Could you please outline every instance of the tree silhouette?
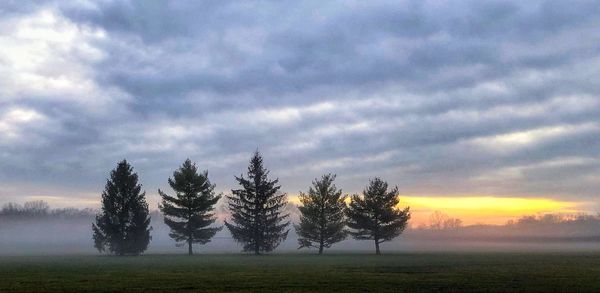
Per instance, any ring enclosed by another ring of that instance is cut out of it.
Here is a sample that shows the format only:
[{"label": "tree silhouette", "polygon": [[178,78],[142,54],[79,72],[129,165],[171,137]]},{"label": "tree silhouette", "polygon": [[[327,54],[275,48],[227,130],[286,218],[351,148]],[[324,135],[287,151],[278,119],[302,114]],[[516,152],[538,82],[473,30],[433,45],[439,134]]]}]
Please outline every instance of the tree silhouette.
[{"label": "tree silhouette", "polygon": [[112,170],[106,184],[105,189],[102,194],[102,205],[101,212],[96,217],[96,223],[92,225],[95,247],[101,252],[108,250],[109,252],[119,255],[131,254],[136,256],[146,250],[151,238],[150,233],[150,218],[148,214],[148,205],[145,200],[145,192],[141,192],[141,186],[138,182],[138,177],[126,160],[119,162],[116,169]]},{"label": "tree silhouette", "polygon": [[85,218],[95,216],[96,212],[89,208],[80,209],[74,208],[55,208],[51,209],[48,203],[42,200],[32,201],[26,202],[22,205],[13,202],[9,202],[3,205],[2,209],[0,209],[0,217],[11,219],[17,219],[22,218],[31,220],[32,219],[49,219],[72,218],[78,218],[76,217]]},{"label": "tree silhouette", "polygon": [[180,168],[173,173],[173,178],[168,178],[168,183],[175,192],[175,196],[173,197],[166,194],[159,189],[158,191],[162,199],[162,203],[159,207],[165,216],[164,221],[171,229],[170,237],[177,242],[186,242],[188,246],[188,254],[193,255],[192,244],[196,243],[203,244],[209,243],[211,239],[222,227],[217,227],[207,228],[216,221],[213,211],[214,211],[214,206],[221,197],[214,192],[215,185],[211,184],[208,178],[208,170],[198,174],[197,167],[188,158]]},{"label": "tree silhouette", "polygon": [[429,216],[429,229],[439,230],[452,229],[459,229],[462,225],[462,220],[455,218],[450,217],[446,214],[440,211],[436,211]]},{"label": "tree silhouette", "polygon": [[299,208],[301,215],[299,224],[294,226],[299,237],[298,241],[300,248],[307,247],[317,247],[320,255],[324,248],[329,248],[333,244],[345,239],[347,235],[344,230],[345,224],[344,210],[346,206],[345,201],[346,196],[342,196],[342,190],[338,190],[333,183],[337,175],[327,174],[318,179],[314,180],[307,194],[301,192],[299,198],[302,204]]},{"label": "tree silhouette", "polygon": [[388,184],[379,178],[375,178],[369,181],[369,184],[363,192],[362,197],[356,194],[351,197],[351,201],[349,206],[346,210],[346,214],[348,218],[348,227],[354,230],[348,231],[356,240],[375,240],[376,254],[380,254],[380,243],[391,240],[401,234],[405,228],[410,217],[409,206],[402,210],[396,208],[399,202],[398,195],[398,188],[396,187],[388,191]]},{"label": "tree silhouette", "polygon": [[231,213],[230,223],[226,221],[225,225],[229,230],[236,241],[243,244],[243,251],[251,251],[257,254],[274,250],[287,237],[289,221],[286,221],[290,214],[283,214],[283,210],[287,204],[286,195],[278,192],[281,186],[277,185],[278,179],[268,180],[269,171],[263,167],[263,161],[260,153],[256,151],[250,161],[247,173],[247,179],[242,176],[235,178],[242,188],[232,191],[232,195],[227,196],[229,209]]}]

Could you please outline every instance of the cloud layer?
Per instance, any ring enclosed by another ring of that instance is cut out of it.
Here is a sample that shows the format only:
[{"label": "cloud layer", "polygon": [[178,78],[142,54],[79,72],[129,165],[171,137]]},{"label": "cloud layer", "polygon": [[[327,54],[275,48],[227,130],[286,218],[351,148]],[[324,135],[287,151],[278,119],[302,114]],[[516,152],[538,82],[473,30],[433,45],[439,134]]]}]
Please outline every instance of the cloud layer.
[{"label": "cloud layer", "polygon": [[488,195],[514,197],[549,197],[563,200],[594,201],[600,191],[600,22],[600,6],[591,1],[331,1],[324,3],[305,1],[221,1],[200,3],[196,1],[100,1],[15,3],[11,1],[0,4],[0,110],[0,196],[8,201],[30,196],[55,196],[90,201],[98,196],[108,172],[122,157],[132,161],[151,197],[158,187],[165,187],[168,175],[188,157],[197,162],[223,191],[234,186],[233,175],[243,173],[251,152],[259,147],[273,173],[291,194],[307,188],[313,178],[330,171],[338,174],[338,185],[348,192],[359,192],[371,176],[380,176],[399,187],[404,195]]}]

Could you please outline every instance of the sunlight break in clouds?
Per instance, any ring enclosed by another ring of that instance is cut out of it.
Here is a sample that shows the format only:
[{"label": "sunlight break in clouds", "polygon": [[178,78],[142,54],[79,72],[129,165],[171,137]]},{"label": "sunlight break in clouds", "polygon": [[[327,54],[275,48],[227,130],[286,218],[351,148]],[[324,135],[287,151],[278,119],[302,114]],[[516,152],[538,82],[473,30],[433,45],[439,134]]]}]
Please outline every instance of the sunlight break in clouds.
[{"label": "sunlight break in clouds", "polygon": [[[12,33],[0,35],[0,45],[3,49],[0,53],[0,59],[5,63],[0,68],[6,75],[7,79],[2,90],[8,97],[17,99],[29,94],[48,97],[56,92],[67,96],[54,98],[65,99],[72,95],[71,100],[79,102],[86,100],[86,96],[97,90],[88,70],[83,62],[97,62],[106,57],[103,52],[91,45],[96,40],[101,40],[106,37],[102,30],[96,30],[79,26],[57,15],[55,11],[49,10],[44,10],[21,19],[8,18],[1,21],[2,25],[8,27],[14,27]],[[77,98],[72,96],[77,94]]]},{"label": "sunlight break in clouds", "polygon": [[534,144],[543,142],[544,140],[555,139],[572,135],[584,133],[591,133],[600,129],[596,123],[585,123],[587,124],[575,125],[564,125],[549,127],[545,127],[523,131],[516,132],[497,135],[492,137],[483,137],[472,140],[474,144],[480,145],[495,151],[507,151],[524,147],[530,146]]},{"label": "sunlight break in clouds", "polygon": [[3,141],[10,142],[19,140],[25,130],[23,129],[29,125],[35,123],[40,123],[47,118],[43,115],[32,109],[18,108],[11,108],[5,113],[0,113],[0,140],[0,144],[1,146]]}]

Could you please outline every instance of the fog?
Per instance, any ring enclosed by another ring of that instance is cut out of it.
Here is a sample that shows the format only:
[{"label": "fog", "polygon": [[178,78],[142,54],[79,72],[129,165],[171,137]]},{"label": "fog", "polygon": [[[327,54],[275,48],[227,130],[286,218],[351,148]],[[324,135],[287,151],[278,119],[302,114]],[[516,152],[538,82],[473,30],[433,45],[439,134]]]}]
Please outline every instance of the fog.
[{"label": "fog", "polygon": [[[568,215],[562,214],[548,214],[535,216],[525,216],[502,225],[478,225],[462,226],[458,219],[444,219],[408,229],[397,239],[382,244],[382,251],[387,252],[475,251],[567,251],[600,250],[600,216],[581,214]],[[42,202],[34,202],[23,205],[7,204],[0,212],[0,255],[96,254],[101,254],[93,247],[91,227],[97,211],[89,209],[52,209]],[[152,240],[146,253],[186,253],[186,247],[178,247],[168,235],[169,229],[163,222],[162,214],[154,210],[151,214],[152,222]],[[231,237],[225,227],[207,245],[194,245],[195,253],[239,253],[241,248]],[[331,247],[328,252],[372,252],[374,248],[373,241],[356,241],[349,238]],[[315,250],[297,250],[297,236],[291,228],[287,240],[280,245],[275,252],[315,253]],[[292,215],[292,221],[297,221],[297,210],[293,205],[287,209]],[[224,210],[219,210],[220,217],[216,225],[223,225]]]}]

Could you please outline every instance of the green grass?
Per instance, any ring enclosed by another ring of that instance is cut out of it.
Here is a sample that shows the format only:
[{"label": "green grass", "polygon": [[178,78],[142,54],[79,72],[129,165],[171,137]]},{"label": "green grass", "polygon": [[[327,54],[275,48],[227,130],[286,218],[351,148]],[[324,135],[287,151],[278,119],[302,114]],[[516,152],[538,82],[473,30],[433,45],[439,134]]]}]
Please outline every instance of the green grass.
[{"label": "green grass", "polygon": [[528,291],[549,292],[600,291],[600,253],[542,253],[538,254],[500,253],[424,253],[420,254],[390,254],[381,256],[358,254],[333,254],[321,256],[306,254],[278,254],[258,256],[237,254],[188,256],[182,255],[148,255],[135,257],[85,256],[20,256],[0,257],[0,292],[9,291],[21,292],[34,291],[58,292],[63,291],[190,291],[301,292],[343,292],[358,291],[362,292],[475,291]]}]

